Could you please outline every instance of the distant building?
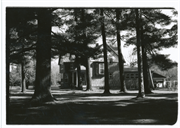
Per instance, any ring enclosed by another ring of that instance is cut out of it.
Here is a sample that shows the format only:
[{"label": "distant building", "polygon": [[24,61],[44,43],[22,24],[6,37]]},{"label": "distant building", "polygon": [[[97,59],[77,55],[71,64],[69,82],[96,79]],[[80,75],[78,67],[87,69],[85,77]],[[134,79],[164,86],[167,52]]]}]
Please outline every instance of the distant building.
[{"label": "distant building", "polygon": [[[75,63],[72,60],[71,61],[69,56],[65,56],[67,57],[62,57],[62,58],[59,64],[60,65],[61,83],[61,87],[64,88],[68,88],[77,87],[78,85],[77,68]],[[114,48],[108,45],[107,44],[108,51],[109,61],[108,59],[109,69],[109,81],[110,87],[120,87],[119,72],[118,63],[118,59],[117,48]],[[98,87],[104,86],[104,61],[103,57],[96,60],[91,60],[91,69],[90,71],[92,75],[91,77],[92,79],[92,86],[100,86]],[[124,67],[125,82],[127,89],[137,89],[138,87],[138,68],[136,67],[132,68],[125,66]],[[153,87],[154,83],[160,82],[162,85],[166,77],[152,71],[150,71],[149,74],[149,82],[150,80]],[[81,66],[81,81],[82,85],[86,85],[86,68],[83,66]],[[124,57],[123,59],[124,63],[125,63]]]}]

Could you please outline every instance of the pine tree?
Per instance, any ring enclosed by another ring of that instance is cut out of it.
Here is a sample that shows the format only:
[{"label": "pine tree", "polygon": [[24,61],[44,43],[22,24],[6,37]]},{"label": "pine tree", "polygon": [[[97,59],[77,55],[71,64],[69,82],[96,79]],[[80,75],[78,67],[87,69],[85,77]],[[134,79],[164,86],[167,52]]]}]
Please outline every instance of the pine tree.
[{"label": "pine tree", "polygon": [[126,88],[124,80],[124,62],[121,50],[121,44],[120,33],[119,24],[120,16],[119,18],[120,14],[119,11],[121,10],[116,9],[116,29],[117,33],[116,31],[117,35],[117,39],[118,49],[118,53],[119,57],[118,55],[119,59],[119,70],[121,87],[120,91],[122,92],[126,92],[127,91]]},{"label": "pine tree", "polygon": [[140,34],[140,27],[141,19],[140,21],[141,13],[139,10],[140,9],[135,9],[136,15],[136,29],[137,45],[137,50],[138,66],[138,85],[139,89],[137,97],[143,97],[141,98],[145,97],[144,90],[143,79],[143,77],[142,68],[143,70],[142,65],[142,59],[141,61],[142,57],[141,43]]},{"label": "pine tree", "polygon": [[[21,75],[22,79],[21,86],[22,90],[20,91],[24,93],[26,90],[26,86],[25,73],[24,68],[25,68],[24,64],[25,66],[24,59],[24,55],[22,52],[22,56],[20,57],[22,57],[21,66]],[[24,45],[22,45],[22,51],[24,49]]]},{"label": "pine tree", "polygon": [[[8,34],[7,34],[9,39],[10,38],[7,44],[9,43],[9,54],[7,54],[9,58],[8,60],[12,63],[18,63],[23,62],[22,67],[23,68],[28,62],[27,60],[31,58],[37,58],[38,67],[36,71],[38,75],[37,75],[36,79],[35,92],[32,98],[32,100],[47,101],[45,100],[51,99],[50,86],[50,82],[48,86],[48,82],[44,82],[47,84],[42,83],[44,75],[51,76],[50,75],[49,69],[50,65],[48,66],[48,60],[50,64],[51,58],[51,51],[48,53],[47,51],[51,50],[51,24],[51,18],[50,14],[55,10],[53,9],[46,9],[49,10],[43,13],[40,12],[41,9],[33,8],[8,8],[10,14],[8,14],[8,20],[7,20],[10,27],[9,28],[8,26],[10,35]],[[37,15],[39,19],[38,26],[38,35],[37,35],[37,17]],[[22,70],[23,81],[26,76],[23,72],[27,72]],[[42,22],[46,21],[47,18],[47,24],[48,24],[47,28],[42,25],[47,25]],[[45,49],[41,50],[41,46],[45,46]],[[43,42],[44,38],[46,43],[45,45],[41,42]],[[46,36],[42,38],[41,37],[44,33]],[[48,81],[50,80],[50,76],[47,80],[46,78],[48,77],[44,78]],[[38,52],[36,57],[36,55],[35,48]],[[47,68],[47,70],[43,70],[42,68]],[[42,70],[47,72],[43,74]],[[44,62],[47,63],[47,65],[44,65]],[[39,44],[37,41],[37,37],[38,36],[38,40]],[[14,15],[16,15],[16,18],[14,18]],[[36,42],[37,44],[38,48],[36,46]],[[43,56],[42,58],[38,56]],[[43,95],[46,96],[46,97],[41,96]],[[45,51],[43,54],[43,50]],[[50,95],[50,97],[47,96]],[[25,41],[20,41],[23,40]]]},{"label": "pine tree", "polygon": [[100,9],[100,15],[102,19],[101,20],[101,30],[102,34],[103,46],[104,50],[103,48],[104,58],[104,62],[105,76],[105,81],[104,90],[104,94],[109,94],[110,93],[109,88],[110,90],[109,85],[109,77],[108,68],[107,53],[106,38],[105,30],[104,21],[104,16],[103,11],[104,13],[103,9]]},{"label": "pine tree", "polygon": [[118,55],[119,61],[118,65],[119,69],[120,85],[120,91],[122,92],[126,92],[126,85],[124,81],[124,61],[123,55],[121,51],[121,41],[123,38],[124,37],[120,35],[120,31],[123,31],[128,29],[127,26],[128,25],[124,23],[127,22],[126,16],[128,13],[128,9],[104,9],[105,11],[104,10],[105,15],[105,19],[107,23],[105,23],[106,29],[106,34],[108,38],[111,38],[106,42],[111,45],[117,45],[115,44],[117,41]]},{"label": "pine tree", "polygon": [[13,63],[12,55],[15,53],[22,50],[13,49],[15,48],[13,47],[19,48],[18,46],[16,47],[16,45],[13,45],[17,40],[16,36],[15,38],[13,32],[19,27],[20,23],[24,20],[31,20],[35,18],[34,15],[34,11],[33,9],[15,8],[11,8],[7,7],[6,10],[6,103],[7,121],[8,124],[9,120],[8,115],[9,109],[9,104],[10,100],[9,95],[10,94],[9,90],[9,86],[10,78],[9,79],[10,72],[9,67],[11,63]]},{"label": "pine tree", "polygon": [[[141,15],[142,13],[141,20],[141,38],[143,54],[142,59],[143,57],[143,67],[144,79],[145,93],[151,93],[150,86],[149,82],[148,84],[148,80],[147,76],[150,74],[148,72],[150,67],[149,67],[151,63],[155,63],[162,66],[163,65],[169,63],[168,65],[173,65],[171,66],[175,65],[166,58],[168,57],[164,57],[167,55],[161,55],[157,52],[160,50],[162,50],[162,48],[167,48],[175,46],[177,43],[177,27],[176,23],[173,25],[171,29],[163,28],[161,28],[167,25],[168,25],[173,22],[170,17],[162,13],[161,10],[157,9],[141,9]],[[127,40],[126,45],[132,44],[136,44],[136,37],[132,36]],[[131,19],[128,26],[132,32],[133,29],[131,29],[135,24],[134,23]],[[163,57],[167,59],[161,59],[155,61],[155,58],[159,56],[165,56]],[[133,18],[133,10],[131,14],[129,17],[132,16]],[[159,25],[160,27],[156,26]]]},{"label": "pine tree", "polygon": [[[90,58],[87,57],[86,60],[86,80],[87,86],[86,90],[92,90],[91,74],[90,69]],[[80,10],[82,11],[81,14],[82,12],[81,17],[82,26],[83,24],[85,28],[84,27],[83,34],[86,39],[86,25],[85,27],[86,23],[84,15],[85,15],[84,12],[85,14],[84,9]],[[85,48],[87,49],[88,45],[87,47],[88,44],[85,42],[83,42]]]},{"label": "pine tree", "polygon": [[[79,66],[82,65],[83,65],[87,68],[86,70],[87,86],[87,90],[92,90],[90,68],[90,60],[88,60],[92,57],[94,58],[99,51],[100,46],[96,47],[90,47],[89,44],[93,44],[97,43],[95,42],[98,36],[98,34],[96,34],[96,27],[94,26],[97,26],[94,20],[94,17],[92,13],[91,14],[91,9],[70,9],[65,12],[68,16],[67,20],[65,17],[64,23],[68,26],[64,33],[54,33],[55,37],[52,37],[56,40],[54,40],[56,43],[53,47],[58,49],[60,52],[69,53],[76,56],[76,59],[74,60],[79,73],[78,74],[80,74]],[[79,76],[80,75],[78,75],[78,79],[80,79]]]},{"label": "pine tree", "polygon": [[50,86],[51,88],[51,74],[50,76],[51,68],[51,10],[46,8],[40,8],[42,9],[38,9],[38,38],[36,50],[36,72],[35,91],[34,93],[31,101],[34,102],[41,102],[50,101],[54,101],[54,99],[51,93]]}]

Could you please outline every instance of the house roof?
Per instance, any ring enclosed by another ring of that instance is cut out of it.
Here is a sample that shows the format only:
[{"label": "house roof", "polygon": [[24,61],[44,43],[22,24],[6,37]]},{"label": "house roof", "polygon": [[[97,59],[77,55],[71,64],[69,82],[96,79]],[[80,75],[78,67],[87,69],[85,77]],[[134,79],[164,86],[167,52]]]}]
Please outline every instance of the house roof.
[{"label": "house roof", "polygon": [[153,76],[153,78],[166,78],[166,77],[153,71],[152,70]]},{"label": "house roof", "polygon": [[[117,52],[118,48],[117,47],[113,47],[107,44],[107,50],[114,53],[117,57],[119,56]],[[121,54],[122,58],[124,63],[125,63],[125,60],[123,54],[122,56],[122,52]]]}]

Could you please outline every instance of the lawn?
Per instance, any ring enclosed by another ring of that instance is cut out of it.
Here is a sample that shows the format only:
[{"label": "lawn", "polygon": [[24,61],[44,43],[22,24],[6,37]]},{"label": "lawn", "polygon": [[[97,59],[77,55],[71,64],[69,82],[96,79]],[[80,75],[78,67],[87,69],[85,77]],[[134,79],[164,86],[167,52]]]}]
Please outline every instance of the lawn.
[{"label": "lawn", "polygon": [[177,91],[170,91],[166,89],[162,89],[154,90],[152,94],[148,94],[145,98],[136,98],[137,94],[137,91],[128,91],[128,93],[119,93],[119,90],[111,90],[112,95],[103,95],[103,90],[99,89],[95,89],[91,91],[72,90],[66,89],[59,90],[58,88],[52,88],[52,93],[54,97],[58,100],[54,103],[46,103],[36,106],[25,106],[31,97],[33,93],[32,89],[28,90],[23,95],[18,89],[12,88],[11,90],[10,101],[7,124],[60,124],[58,125],[65,124],[128,124],[151,124],[168,125],[172,125],[176,122],[177,118],[178,106]]}]

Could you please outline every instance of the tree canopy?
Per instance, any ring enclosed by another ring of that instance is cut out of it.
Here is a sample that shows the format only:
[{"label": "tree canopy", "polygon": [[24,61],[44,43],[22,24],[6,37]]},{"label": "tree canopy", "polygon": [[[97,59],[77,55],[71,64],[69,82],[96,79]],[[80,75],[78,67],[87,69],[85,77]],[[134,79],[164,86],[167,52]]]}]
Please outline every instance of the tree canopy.
[{"label": "tree canopy", "polygon": [[[125,41],[125,46],[134,45],[138,44],[136,29],[137,25],[135,9],[127,9],[123,8],[119,9],[111,8],[96,9],[82,8],[7,8],[7,25],[6,23],[7,31],[6,39],[7,51],[7,57],[8,63],[23,64],[28,65],[32,59],[36,59],[37,65],[36,70],[36,81],[41,85],[46,76],[48,80],[47,84],[44,83],[48,89],[44,89],[47,91],[50,87],[50,81],[50,65],[51,59],[57,56],[62,56],[68,53],[76,56],[75,62],[88,67],[89,63],[89,58],[97,58],[103,51],[105,58],[107,53],[106,48],[106,43],[114,44],[118,42],[118,47],[120,47],[120,42],[121,40]],[[160,54],[159,51],[164,48],[177,47],[177,21],[171,17],[163,13],[161,9],[150,9],[141,9],[140,14],[138,30],[141,44],[144,48],[149,66],[155,64],[159,66],[163,71],[171,68],[178,63],[176,63],[171,61],[167,55]],[[103,45],[104,49],[102,51],[101,46],[97,42],[99,38],[103,38]],[[177,16],[177,11],[171,8],[173,16]],[[53,31],[52,27],[59,28],[58,32]],[[120,31],[125,31],[126,35],[120,35]],[[135,47],[134,52],[138,51]],[[40,86],[36,91],[41,89]],[[171,28],[167,28],[170,24]],[[47,72],[43,71],[47,68]],[[106,70],[108,70],[107,65],[106,66]],[[118,38],[115,38],[116,34]],[[48,93],[51,95],[49,90]],[[119,61],[123,59],[120,58]]]}]

